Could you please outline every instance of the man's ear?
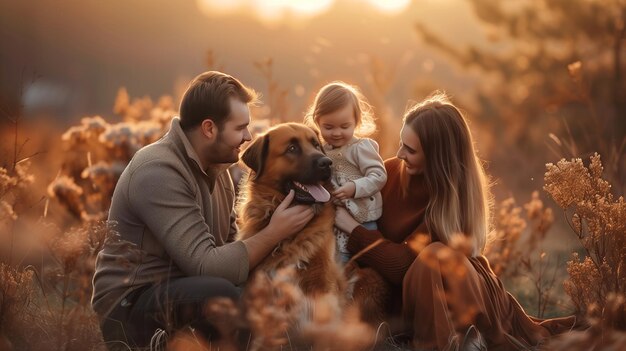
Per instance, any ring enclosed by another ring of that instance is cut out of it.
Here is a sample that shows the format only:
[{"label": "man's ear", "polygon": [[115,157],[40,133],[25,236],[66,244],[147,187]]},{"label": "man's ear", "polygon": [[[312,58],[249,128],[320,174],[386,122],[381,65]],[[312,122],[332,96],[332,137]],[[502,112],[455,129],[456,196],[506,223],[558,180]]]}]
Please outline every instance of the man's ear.
[{"label": "man's ear", "polygon": [[207,137],[211,139],[215,138],[217,134],[218,130],[217,126],[213,120],[207,118],[202,121],[200,126],[202,134]]},{"label": "man's ear", "polygon": [[256,138],[252,143],[244,152],[241,158],[244,163],[255,172],[255,179],[261,176],[269,150],[269,135],[267,134]]}]

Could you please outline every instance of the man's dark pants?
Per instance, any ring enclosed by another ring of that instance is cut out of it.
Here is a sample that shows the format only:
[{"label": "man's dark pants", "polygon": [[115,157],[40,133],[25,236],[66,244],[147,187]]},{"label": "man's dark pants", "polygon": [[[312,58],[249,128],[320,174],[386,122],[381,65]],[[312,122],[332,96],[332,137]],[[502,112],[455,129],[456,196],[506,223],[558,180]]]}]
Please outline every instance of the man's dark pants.
[{"label": "man's dark pants", "polygon": [[140,288],[130,293],[113,310],[107,319],[102,322],[101,327],[104,339],[109,349],[114,350],[127,345],[134,348],[149,346],[155,331],[159,328],[171,333],[189,326],[200,332],[205,339],[217,339],[221,337],[217,329],[210,324],[203,312],[206,306],[214,298],[230,298],[237,304],[242,290],[223,278],[198,276],[173,279],[154,285]]}]

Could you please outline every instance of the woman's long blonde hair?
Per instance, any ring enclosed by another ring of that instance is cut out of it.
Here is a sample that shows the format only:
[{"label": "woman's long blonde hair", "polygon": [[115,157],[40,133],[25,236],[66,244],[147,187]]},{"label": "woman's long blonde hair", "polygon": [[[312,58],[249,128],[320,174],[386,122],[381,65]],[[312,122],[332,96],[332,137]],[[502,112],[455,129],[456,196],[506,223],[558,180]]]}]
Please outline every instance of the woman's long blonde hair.
[{"label": "woman's long blonde hair", "polygon": [[425,157],[424,178],[430,198],[426,211],[425,220],[429,231],[434,234],[445,244],[450,243],[452,237],[457,234],[463,234],[472,240],[472,257],[482,254],[490,231],[492,202],[488,179],[474,148],[474,143],[466,120],[461,112],[452,104],[444,93],[437,92],[409,109],[404,115],[404,125],[410,127],[418,137]]},{"label": "woman's long blonde hair", "polygon": [[304,123],[316,129],[319,129],[319,118],[324,115],[332,113],[348,105],[352,106],[354,110],[355,126],[354,135],[358,137],[366,137],[372,135],[376,130],[376,125],[372,107],[369,104],[364,96],[357,87],[340,81],[334,81],[321,88],[317,94],[313,103],[307,112],[304,118]]}]

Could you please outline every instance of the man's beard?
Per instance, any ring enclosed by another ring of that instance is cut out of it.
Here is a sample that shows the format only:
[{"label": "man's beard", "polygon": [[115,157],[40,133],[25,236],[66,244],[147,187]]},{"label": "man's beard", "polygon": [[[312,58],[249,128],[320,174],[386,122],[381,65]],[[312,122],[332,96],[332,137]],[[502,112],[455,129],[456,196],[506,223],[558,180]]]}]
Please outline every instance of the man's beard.
[{"label": "man's beard", "polygon": [[[224,142],[222,135],[221,134],[217,136],[216,144],[217,148],[214,150],[215,154],[216,163],[235,163],[239,161],[239,155],[235,151],[235,147],[231,146]],[[241,143],[238,145],[241,146]]]}]

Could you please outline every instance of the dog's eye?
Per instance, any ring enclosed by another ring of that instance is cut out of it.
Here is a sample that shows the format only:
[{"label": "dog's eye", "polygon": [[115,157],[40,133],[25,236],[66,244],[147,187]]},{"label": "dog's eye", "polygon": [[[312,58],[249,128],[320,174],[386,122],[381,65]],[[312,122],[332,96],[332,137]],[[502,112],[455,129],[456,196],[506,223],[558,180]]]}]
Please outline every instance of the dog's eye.
[{"label": "dog's eye", "polygon": [[293,144],[288,146],[287,151],[289,153],[295,153],[297,151],[297,147]]}]

